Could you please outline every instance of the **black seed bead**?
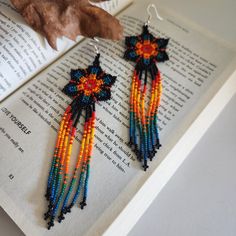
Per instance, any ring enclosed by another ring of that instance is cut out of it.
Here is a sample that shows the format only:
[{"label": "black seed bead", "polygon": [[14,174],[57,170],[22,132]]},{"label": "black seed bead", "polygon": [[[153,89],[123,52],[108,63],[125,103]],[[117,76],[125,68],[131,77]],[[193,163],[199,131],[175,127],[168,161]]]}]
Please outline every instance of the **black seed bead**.
[{"label": "black seed bead", "polygon": [[147,164],[147,160],[144,161],[143,169],[144,167],[144,171],[146,171],[149,166]]},{"label": "black seed bead", "polygon": [[131,147],[132,147],[133,143],[131,140],[128,142],[128,146]]},{"label": "black seed bead", "polygon": [[50,221],[49,223],[48,221],[48,230],[50,230],[50,228],[54,226],[54,221],[55,217],[52,217]]},{"label": "black seed bead", "polygon": [[54,205],[50,202],[48,206],[49,209],[53,209],[54,207]]},{"label": "black seed bead", "polygon": [[61,223],[65,218],[63,212],[58,218],[58,222]]},{"label": "black seed bead", "polygon": [[82,203],[81,201],[80,204],[82,211],[87,204],[86,203],[86,199],[83,199]]}]

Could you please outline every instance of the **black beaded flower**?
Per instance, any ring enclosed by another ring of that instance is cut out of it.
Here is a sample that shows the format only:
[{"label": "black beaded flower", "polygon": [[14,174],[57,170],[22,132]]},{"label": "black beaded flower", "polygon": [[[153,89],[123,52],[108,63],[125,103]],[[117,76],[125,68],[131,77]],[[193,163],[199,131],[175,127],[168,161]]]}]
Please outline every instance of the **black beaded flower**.
[{"label": "black beaded flower", "polygon": [[97,101],[105,101],[111,99],[111,86],[115,83],[116,77],[105,73],[100,66],[98,60],[99,56],[95,60],[93,64],[86,69],[71,70],[71,79],[69,83],[64,87],[63,92],[67,95],[73,98],[77,98],[81,106],[86,106],[93,103]]},{"label": "black beaded flower", "polygon": [[134,36],[126,37],[126,39],[125,43],[127,47],[127,49],[124,56],[127,60],[129,60],[137,62],[137,64],[143,68],[145,68],[152,64],[156,62],[163,62],[167,60],[169,60],[169,58],[166,52],[166,49],[169,39],[159,38],[155,38],[148,30],[148,26],[144,26],[142,34],[138,36]]}]

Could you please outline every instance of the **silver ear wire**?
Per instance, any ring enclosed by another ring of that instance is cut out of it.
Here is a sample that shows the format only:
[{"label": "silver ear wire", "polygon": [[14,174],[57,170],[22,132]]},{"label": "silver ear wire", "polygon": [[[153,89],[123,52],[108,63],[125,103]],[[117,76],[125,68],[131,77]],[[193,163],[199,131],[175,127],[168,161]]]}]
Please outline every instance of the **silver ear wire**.
[{"label": "silver ear wire", "polygon": [[162,22],[163,19],[159,14],[157,10],[157,8],[155,4],[149,4],[147,8],[148,18],[148,19],[145,25],[147,25],[147,27],[150,23],[152,18],[152,14],[150,10],[152,9],[150,8],[153,8],[155,12],[157,19],[161,20]]},{"label": "silver ear wire", "polygon": [[[91,42],[89,42],[89,45],[93,46],[95,49],[96,54],[99,54],[100,53],[98,47],[95,43]],[[99,39],[95,37],[93,39],[94,42],[99,43]]]}]

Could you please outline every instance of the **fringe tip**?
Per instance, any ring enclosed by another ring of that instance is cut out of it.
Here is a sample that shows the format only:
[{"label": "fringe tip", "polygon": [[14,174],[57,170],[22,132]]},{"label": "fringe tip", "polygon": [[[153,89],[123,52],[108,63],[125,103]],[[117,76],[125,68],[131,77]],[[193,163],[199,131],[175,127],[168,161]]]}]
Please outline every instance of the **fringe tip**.
[{"label": "fringe tip", "polygon": [[65,218],[63,212],[58,218],[58,222],[61,223]]},{"label": "fringe tip", "polygon": [[52,229],[50,228],[54,226],[54,218],[52,218],[48,224],[48,230]]},{"label": "fringe tip", "polygon": [[86,202],[87,201],[82,200],[84,201],[80,202],[80,206],[82,210],[83,210],[86,205],[87,205]]},{"label": "fringe tip", "polygon": [[146,171],[149,167],[146,163],[144,166],[143,164],[143,168],[145,172],[146,172]]}]

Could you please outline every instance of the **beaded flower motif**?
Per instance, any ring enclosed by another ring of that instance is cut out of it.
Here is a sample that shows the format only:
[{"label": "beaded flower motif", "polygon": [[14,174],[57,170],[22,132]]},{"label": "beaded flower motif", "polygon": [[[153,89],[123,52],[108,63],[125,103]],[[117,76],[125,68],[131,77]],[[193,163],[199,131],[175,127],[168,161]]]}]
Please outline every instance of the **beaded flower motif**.
[{"label": "beaded flower motif", "polygon": [[87,69],[83,69],[71,70],[71,79],[69,83],[64,87],[63,92],[67,95],[73,98],[77,98],[81,106],[86,106],[91,104],[97,101],[105,101],[110,99],[111,95],[111,86],[115,83],[116,77],[109,74],[104,73],[99,65],[91,65]]},{"label": "beaded flower motif", "polygon": [[169,39],[160,38],[156,38],[148,31],[148,27],[144,25],[142,34],[138,36],[134,36],[126,37],[126,39],[125,43],[127,47],[127,49],[124,57],[129,60],[137,62],[139,66],[146,68],[156,62],[163,62],[167,60],[169,60],[169,58],[166,52],[166,48],[169,41]]}]

